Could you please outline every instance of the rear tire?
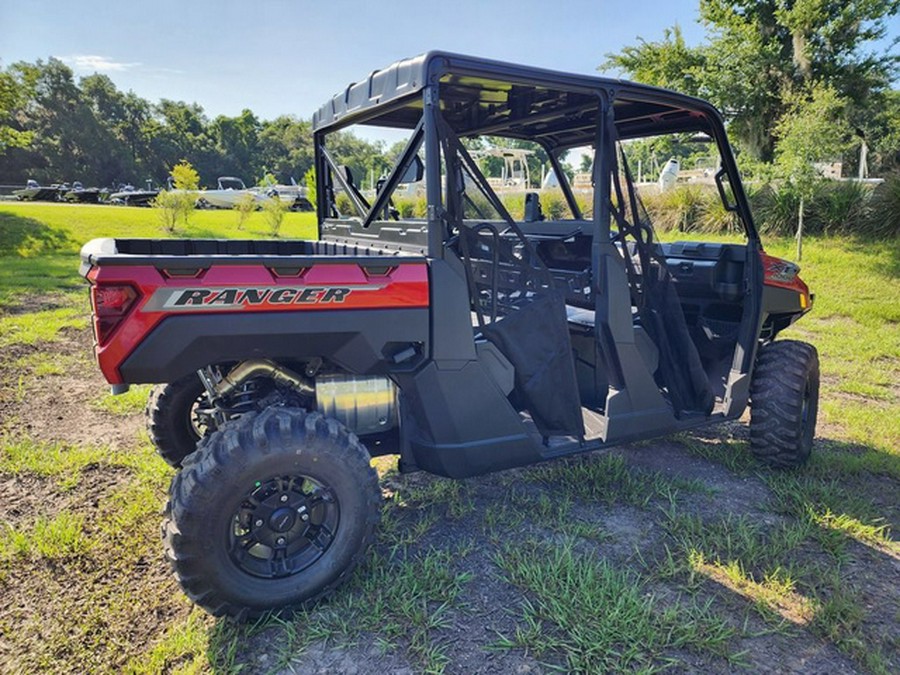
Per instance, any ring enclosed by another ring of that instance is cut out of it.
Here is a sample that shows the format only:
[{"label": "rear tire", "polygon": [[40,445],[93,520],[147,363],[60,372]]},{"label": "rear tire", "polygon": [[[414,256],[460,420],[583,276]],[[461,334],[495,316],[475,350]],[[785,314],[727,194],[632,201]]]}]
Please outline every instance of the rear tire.
[{"label": "rear tire", "polygon": [[751,413],[750,428],[751,451],[759,460],[775,468],[792,468],[804,464],[810,457],[816,424],[819,392],[819,363],[816,348],[808,343],[792,340],[783,340],[767,344],[760,349],[751,383],[750,398]]},{"label": "rear tire", "polygon": [[205,438],[172,481],[163,529],[166,556],[184,590],[193,601],[216,616],[227,615],[241,619],[257,617],[268,611],[286,612],[317,600],[345,581],[371,544],[380,514],[380,489],[367,451],[343,425],[318,413],[284,407],[270,407],[259,413],[246,414]]},{"label": "rear tire", "polygon": [[207,431],[198,424],[194,417],[194,408],[205,395],[205,388],[197,375],[193,373],[171,383],[154,387],[151,391],[146,408],[148,434],[159,455],[171,466],[177,469],[181,468],[184,458],[195,451],[197,444]]}]

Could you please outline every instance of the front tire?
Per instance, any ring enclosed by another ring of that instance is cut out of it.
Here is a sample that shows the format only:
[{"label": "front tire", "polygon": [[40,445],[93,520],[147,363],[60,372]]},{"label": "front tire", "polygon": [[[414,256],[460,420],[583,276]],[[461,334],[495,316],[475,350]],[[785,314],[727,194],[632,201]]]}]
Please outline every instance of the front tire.
[{"label": "front tire", "polygon": [[202,441],[197,452],[186,458],[183,469],[172,481],[163,529],[166,556],[184,590],[193,601],[216,616],[227,615],[241,619],[256,617],[270,610],[289,611],[323,597],[347,579],[371,543],[380,514],[380,489],[367,451],[343,425],[316,412],[284,407],[271,407],[261,412],[244,415]]},{"label": "front tire", "polygon": [[750,427],[751,450],[759,460],[775,468],[792,468],[804,464],[810,457],[816,427],[820,377],[818,355],[814,346],[800,341],[782,340],[768,344],[760,348],[751,384],[750,397],[751,414]]}]

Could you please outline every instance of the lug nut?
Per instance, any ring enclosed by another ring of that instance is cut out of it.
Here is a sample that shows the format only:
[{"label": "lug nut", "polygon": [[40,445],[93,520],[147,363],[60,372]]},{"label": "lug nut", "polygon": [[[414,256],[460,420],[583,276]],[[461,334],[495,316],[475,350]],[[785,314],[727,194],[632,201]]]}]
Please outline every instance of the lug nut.
[{"label": "lug nut", "polygon": [[282,494],[279,501],[284,502],[288,501],[288,497],[286,494]]},{"label": "lug nut", "polygon": [[276,541],[276,543],[280,546],[285,544],[285,538],[283,537],[279,537]]},{"label": "lug nut", "polygon": [[309,519],[309,515],[305,513],[302,513],[301,516],[300,515],[302,521],[308,521]]},{"label": "lug nut", "polygon": [[264,521],[261,519],[257,519],[254,524],[255,524],[256,527],[260,527],[262,526]]}]

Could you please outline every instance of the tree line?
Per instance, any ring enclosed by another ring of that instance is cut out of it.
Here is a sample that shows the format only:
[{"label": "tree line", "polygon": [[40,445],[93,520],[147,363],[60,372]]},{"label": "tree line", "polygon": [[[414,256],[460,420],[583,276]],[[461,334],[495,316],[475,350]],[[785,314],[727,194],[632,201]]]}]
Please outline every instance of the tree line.
[{"label": "tree line", "polygon": [[[201,185],[214,186],[219,176],[234,175],[253,183],[269,173],[279,182],[301,181],[314,162],[311,122],[288,114],[264,121],[248,108],[235,117],[220,115],[210,119],[198,104],[163,99],[154,104],[131,91],[121,92],[106,74],[94,74],[76,79],[72,70],[63,62],[52,57],[46,61],[13,63],[0,71],[0,184],[22,184],[30,177],[44,184],[79,180],[86,185],[109,186],[126,183],[142,186],[147,179],[163,185],[174,165],[187,159],[199,174]],[[330,141],[337,153],[362,176],[384,171],[384,144],[364,140],[343,132]]]}]

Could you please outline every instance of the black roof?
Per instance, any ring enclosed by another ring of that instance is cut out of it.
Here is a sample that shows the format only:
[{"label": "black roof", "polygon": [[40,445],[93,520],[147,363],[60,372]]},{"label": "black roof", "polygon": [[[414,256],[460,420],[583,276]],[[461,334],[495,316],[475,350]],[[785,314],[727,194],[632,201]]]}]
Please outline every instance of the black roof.
[{"label": "black roof", "polygon": [[419,120],[422,110],[422,90],[430,83],[439,83],[443,116],[459,135],[489,134],[540,141],[552,147],[585,145],[593,142],[597,127],[598,99],[603,96],[613,100],[617,128],[620,139],[678,131],[718,131],[722,123],[718,112],[707,102],[667,90],[622,80],[567,73],[443,52],[434,51],[394,63],[386,68],[374,71],[363,81],[352,84],[321,107],[313,116],[314,131],[327,131],[358,123],[400,128],[413,128]]}]

